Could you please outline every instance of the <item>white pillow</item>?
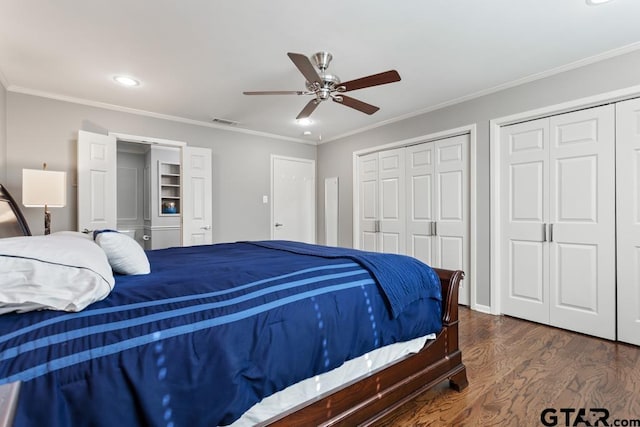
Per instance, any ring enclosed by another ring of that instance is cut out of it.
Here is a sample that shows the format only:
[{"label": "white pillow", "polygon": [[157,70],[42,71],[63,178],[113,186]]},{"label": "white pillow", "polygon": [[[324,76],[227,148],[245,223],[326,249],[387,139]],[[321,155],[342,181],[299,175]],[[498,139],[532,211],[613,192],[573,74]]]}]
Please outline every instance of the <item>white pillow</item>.
[{"label": "white pillow", "polygon": [[146,274],[150,273],[150,265],[147,257],[141,246],[133,239],[125,234],[112,231],[103,231],[96,235],[95,241],[104,251],[114,272],[121,274],[131,275]]},{"label": "white pillow", "polygon": [[115,281],[105,254],[96,244],[89,240],[71,236],[58,235],[34,236],[0,239],[0,314],[15,311],[21,312],[42,309],[49,309],[69,311],[80,311],[90,304],[106,297],[113,288]]}]

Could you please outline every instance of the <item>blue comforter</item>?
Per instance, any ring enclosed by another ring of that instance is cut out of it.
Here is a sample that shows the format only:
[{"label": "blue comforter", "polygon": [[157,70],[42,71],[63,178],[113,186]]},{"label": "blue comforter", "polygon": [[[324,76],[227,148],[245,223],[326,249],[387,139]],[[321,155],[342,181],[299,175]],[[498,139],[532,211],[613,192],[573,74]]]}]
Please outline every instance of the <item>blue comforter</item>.
[{"label": "blue comforter", "polygon": [[426,265],[400,257],[285,242],[246,242],[148,251],[152,274],[145,276],[117,276],[115,290],[105,299],[76,314],[46,311],[0,316],[0,383],[23,380],[15,426],[136,426],[211,426],[229,424],[259,400],[303,379],[338,367],[345,361],[385,345],[441,330],[440,284],[434,272]]}]

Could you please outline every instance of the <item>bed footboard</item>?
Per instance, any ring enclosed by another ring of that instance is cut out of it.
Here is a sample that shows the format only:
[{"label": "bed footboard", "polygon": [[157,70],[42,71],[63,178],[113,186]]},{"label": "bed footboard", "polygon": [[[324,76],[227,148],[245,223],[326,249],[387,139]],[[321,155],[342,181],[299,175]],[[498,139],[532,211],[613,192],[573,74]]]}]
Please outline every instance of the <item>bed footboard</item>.
[{"label": "bed footboard", "polygon": [[370,425],[430,388],[448,379],[452,388],[459,391],[465,388],[468,384],[466,373],[458,343],[458,291],[460,282],[464,277],[464,272],[439,269],[435,269],[441,280],[443,303],[443,329],[434,340],[427,342],[420,352],[405,357],[392,365],[374,372],[360,379],[347,384],[337,390],[320,396],[312,401],[291,409],[261,425],[280,426],[303,425],[343,426]]}]

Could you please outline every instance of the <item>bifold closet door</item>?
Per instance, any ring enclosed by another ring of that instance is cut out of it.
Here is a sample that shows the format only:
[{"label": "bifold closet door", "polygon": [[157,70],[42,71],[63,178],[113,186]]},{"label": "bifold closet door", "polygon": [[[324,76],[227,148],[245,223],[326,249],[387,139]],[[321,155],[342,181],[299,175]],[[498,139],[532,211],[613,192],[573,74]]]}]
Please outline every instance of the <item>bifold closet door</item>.
[{"label": "bifold closet door", "polygon": [[549,246],[547,242],[547,226],[549,214],[548,192],[549,144],[549,119],[540,119],[513,125],[502,127],[500,140],[502,145],[501,156],[501,202],[502,261],[501,268],[502,300],[502,313],[545,324],[549,324]]},{"label": "bifold closet door", "polygon": [[617,252],[618,340],[633,344],[640,345],[640,99],[634,99],[616,104],[616,115],[617,161],[616,165],[617,181]]},{"label": "bifold closet door", "polygon": [[550,321],[552,325],[612,340],[616,338],[615,218],[615,111],[613,104],[550,117],[550,173],[549,226],[550,274]]},{"label": "bifold closet door", "polygon": [[501,272],[503,313],[609,339],[615,339],[615,169],[614,156],[615,142],[613,106],[603,106],[504,127],[501,132],[502,154],[501,174],[502,178],[502,247],[503,261]]},{"label": "bifold closet door", "polygon": [[435,143],[424,143],[406,148],[406,165],[407,213],[406,232],[407,240],[406,244],[407,254],[416,258],[434,267],[435,260],[434,251],[435,247],[434,226],[435,221],[433,204],[434,194],[434,151]]},{"label": "bifold closet door", "polygon": [[[469,183],[468,179],[469,161],[469,134],[412,146],[406,148],[406,192],[407,196],[406,245],[407,254],[413,256],[434,267],[449,269],[461,269],[469,273]],[[460,303],[468,305],[469,293],[461,283]]]},{"label": "bifold closet door", "polygon": [[359,157],[359,181],[360,249],[368,251],[405,254],[405,236],[404,149],[394,149]]},{"label": "bifold closet door", "polygon": [[378,163],[379,189],[379,252],[405,254],[405,157],[404,147],[380,152]]},{"label": "bifold closet door", "polygon": [[358,157],[359,201],[359,248],[366,251],[379,252],[380,250],[378,242],[377,230],[379,226],[377,225],[378,215],[378,193],[379,189],[378,174],[378,152]]}]

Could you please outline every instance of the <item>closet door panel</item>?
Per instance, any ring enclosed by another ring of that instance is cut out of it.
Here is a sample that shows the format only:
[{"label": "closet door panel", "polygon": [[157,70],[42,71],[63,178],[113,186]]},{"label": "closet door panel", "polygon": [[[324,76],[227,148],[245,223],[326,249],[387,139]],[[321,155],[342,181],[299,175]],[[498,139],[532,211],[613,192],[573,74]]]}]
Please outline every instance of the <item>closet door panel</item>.
[{"label": "closet door panel", "polygon": [[359,213],[360,219],[359,240],[360,249],[374,252],[379,250],[379,247],[375,224],[378,217],[378,153],[374,153],[359,157]]},{"label": "closet door panel", "polygon": [[[469,135],[462,135],[434,142],[435,156],[435,190],[434,199],[435,225],[434,230],[436,246],[435,255],[436,255],[435,266],[448,269],[457,269],[468,270],[469,264],[468,256],[469,228],[469,209],[468,205],[469,195],[468,175],[469,165]],[[462,280],[460,292],[460,303],[467,305],[469,292],[466,288],[466,282]]]},{"label": "closet door panel", "polygon": [[616,104],[616,120],[617,148],[616,157],[617,189],[616,193],[617,217],[617,271],[618,287],[617,291],[618,301],[618,340],[633,344],[640,345],[640,99],[630,100]]},{"label": "closet door panel", "polygon": [[542,323],[549,323],[549,283],[547,229],[546,225],[548,216],[548,118],[503,127],[501,131],[501,144],[505,144],[502,152],[501,169],[503,174],[502,197],[502,264],[501,268],[503,313]]},{"label": "closet door panel", "polygon": [[557,326],[609,339],[615,339],[615,193],[615,158],[614,106],[610,105],[550,117],[550,166],[549,171],[550,243],[550,324]]},{"label": "closet door panel", "polygon": [[416,258],[430,265],[435,266],[435,258],[433,257],[434,241],[432,224],[434,220],[433,211],[433,184],[434,165],[433,148],[434,144],[429,143],[406,147],[406,167],[407,209],[406,231],[407,241],[406,246],[407,254]]},{"label": "closet door panel", "polygon": [[405,232],[405,169],[404,148],[379,152],[379,168],[378,172],[379,184],[379,196],[380,246],[379,251],[384,252],[405,254]]}]

